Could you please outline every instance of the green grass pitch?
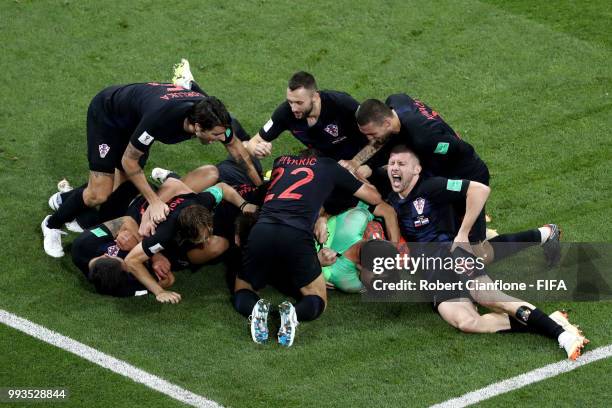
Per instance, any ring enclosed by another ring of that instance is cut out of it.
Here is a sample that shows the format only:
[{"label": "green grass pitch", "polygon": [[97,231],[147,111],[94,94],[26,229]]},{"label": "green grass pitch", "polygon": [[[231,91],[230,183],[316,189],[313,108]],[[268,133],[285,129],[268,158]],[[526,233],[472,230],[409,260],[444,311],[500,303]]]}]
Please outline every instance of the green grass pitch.
[{"label": "green grass pitch", "polygon": [[[301,325],[293,348],[284,350],[274,344],[259,348],[248,337],[246,321],[231,309],[219,267],[178,274],[176,290],[184,296],[180,305],[159,305],[153,298],[115,299],[97,296],[68,258],[56,260],[44,255],[39,224],[48,211],[47,200],[59,179],[66,177],[76,186],[86,180],[85,112],[92,96],[108,84],[169,80],[173,63],[186,56],[199,83],[210,93],[220,97],[253,135],[283,98],[288,77],[300,68],[312,72],[322,88],[347,91],[359,100],[404,91],[427,102],[473,145],[491,168],[493,193],[487,206],[499,231],[513,231],[552,222],[562,225],[567,241],[610,242],[612,207],[612,97],[612,8],[606,0],[541,2],[488,0],[442,1],[242,1],[5,1],[0,2],[0,75],[3,85],[0,101],[0,307],[73,338],[224,405],[236,407],[316,406],[320,407],[427,406],[564,358],[554,341],[531,335],[463,335],[444,323],[426,304],[365,304],[357,297],[332,292],[327,312],[319,320]],[[61,406],[179,406],[176,401],[6,327],[0,325],[0,387],[69,387],[72,397]],[[611,406],[610,358],[485,402],[489,406]],[[155,145],[146,170],[159,166],[185,171],[224,157],[222,146],[203,147],[194,141],[172,146]],[[546,312],[568,306],[596,348],[612,343],[611,303],[542,304]],[[274,144],[274,153],[293,151],[299,147],[287,134]],[[276,303],[282,300],[275,291],[268,292]]]}]

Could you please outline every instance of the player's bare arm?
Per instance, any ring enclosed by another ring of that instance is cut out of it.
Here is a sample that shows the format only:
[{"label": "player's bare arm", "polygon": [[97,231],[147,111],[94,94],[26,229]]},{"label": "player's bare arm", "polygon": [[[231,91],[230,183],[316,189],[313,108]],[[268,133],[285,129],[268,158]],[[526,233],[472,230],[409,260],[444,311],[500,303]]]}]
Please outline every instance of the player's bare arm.
[{"label": "player's bare arm", "polygon": [[130,180],[138,189],[148,202],[151,209],[150,212],[151,218],[154,222],[158,223],[164,220],[169,212],[167,205],[159,198],[151,188],[148,183],[142,169],[139,164],[138,161],[144,153],[136,148],[130,143],[129,143],[123,155],[121,162],[127,176]]},{"label": "player's bare arm", "polygon": [[385,223],[386,231],[390,241],[396,244],[398,243],[401,235],[398,221],[397,214],[394,209],[390,205],[385,202],[381,202],[383,203],[378,204],[374,210],[373,214],[378,217],[382,217]]},{"label": "player's bare arm", "polygon": [[[490,188],[484,184],[474,181],[470,181],[467,191],[466,200],[466,211],[460,228],[451,249],[452,250],[461,243],[469,243],[468,235],[480,213],[482,211],[490,193]],[[469,248],[463,248],[467,250]],[[470,248],[469,252],[472,252]]]},{"label": "player's bare arm", "polygon": [[364,183],[354,194],[354,196],[367,203],[371,205],[378,205],[383,202],[379,192],[377,190],[373,185]]},{"label": "player's bare arm", "polygon": [[233,188],[227,184],[222,182],[215,185],[222,190],[223,194],[223,200],[228,202],[239,208],[243,213],[251,214],[256,212],[258,208],[257,206],[253,204],[248,202]]},{"label": "player's bare arm", "polygon": [[376,141],[372,141],[367,145],[362,148],[351,160],[342,160],[338,163],[347,169],[352,172],[356,172],[359,168],[361,166],[382,148],[384,144]]},{"label": "player's bare arm", "polygon": [[236,162],[244,169],[248,176],[253,182],[256,186],[260,186],[263,183],[259,175],[247,150],[242,143],[238,138],[234,137],[231,142],[225,145],[227,150],[232,156]]},{"label": "player's bare arm", "polygon": [[132,274],[140,283],[156,296],[157,301],[164,303],[180,303],[181,297],[179,293],[167,291],[161,287],[149,273],[145,265],[145,263],[149,258],[144,251],[141,242],[136,247],[132,249],[125,259],[126,264],[128,268],[128,272]]}]

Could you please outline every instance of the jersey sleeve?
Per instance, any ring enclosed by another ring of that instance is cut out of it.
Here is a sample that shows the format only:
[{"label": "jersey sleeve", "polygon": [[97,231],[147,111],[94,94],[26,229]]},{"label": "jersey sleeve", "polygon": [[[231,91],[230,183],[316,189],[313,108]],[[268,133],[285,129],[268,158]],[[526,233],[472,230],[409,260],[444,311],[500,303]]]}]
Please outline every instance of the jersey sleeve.
[{"label": "jersey sleeve", "polygon": [[470,182],[469,180],[455,179],[449,179],[442,177],[433,177],[424,181],[420,188],[420,192],[434,202],[443,203],[453,203],[453,202],[465,200]]},{"label": "jersey sleeve", "polygon": [[142,246],[145,253],[149,258],[155,254],[169,247],[169,245],[175,234],[175,222],[169,219],[159,224],[157,228],[155,234],[144,238],[142,242]]},{"label": "jersey sleeve", "polygon": [[234,132],[231,126],[230,128],[226,128],[225,134],[225,138],[222,140],[221,141],[222,144],[226,145],[232,142],[232,141],[234,137]]},{"label": "jersey sleeve", "polygon": [[332,174],[333,179],[335,183],[335,187],[342,189],[352,194],[353,194],[364,184],[357,179],[347,170],[341,166],[336,162],[330,159],[329,167]]},{"label": "jersey sleeve", "polygon": [[[213,186],[205,191],[197,194],[197,203],[203,206],[209,210],[213,210],[216,206],[221,200],[223,196],[222,192],[218,192],[214,189],[220,190],[220,188]],[[217,201],[218,197],[220,199]]]},{"label": "jersey sleeve", "polygon": [[219,187],[215,185],[215,186],[210,187],[205,190],[204,193],[208,193],[212,194],[215,200],[215,206],[219,204],[223,198],[223,190]]},{"label": "jersey sleeve", "polygon": [[269,142],[277,138],[283,131],[287,130],[287,120],[288,115],[292,115],[290,108],[287,102],[285,102],[279,105],[270,118],[259,131],[259,134],[262,139]]},{"label": "jersey sleeve", "polygon": [[135,148],[144,153],[148,152],[152,144],[154,143],[156,135],[155,128],[156,119],[152,117],[154,115],[148,115],[143,117],[135,130],[130,138],[130,142]]}]

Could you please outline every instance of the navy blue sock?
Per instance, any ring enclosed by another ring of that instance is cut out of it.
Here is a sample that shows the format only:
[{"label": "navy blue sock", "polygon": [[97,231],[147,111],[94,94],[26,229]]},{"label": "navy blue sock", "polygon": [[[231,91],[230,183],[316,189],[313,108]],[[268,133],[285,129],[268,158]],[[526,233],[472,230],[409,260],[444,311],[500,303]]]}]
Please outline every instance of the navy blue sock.
[{"label": "navy blue sock", "polygon": [[241,289],[234,293],[232,299],[232,303],[236,311],[242,315],[246,317],[250,316],[254,306],[258,302],[260,298],[258,294],[248,289]]},{"label": "navy blue sock", "polygon": [[516,233],[502,234],[489,240],[494,249],[495,262],[513,255],[527,248],[541,243],[541,235],[538,229],[524,231]]},{"label": "navy blue sock", "polygon": [[73,220],[78,215],[88,208],[83,199],[83,192],[86,187],[80,187],[72,191],[74,191],[60,207],[49,219],[47,223],[47,227],[54,229],[60,229],[65,223]]},{"label": "navy blue sock", "polygon": [[325,304],[322,298],[316,295],[308,295],[303,297],[296,303],[295,308],[298,321],[306,321],[313,320],[317,318],[321,315],[325,308]]},{"label": "navy blue sock", "polygon": [[126,181],[110,194],[106,201],[99,206],[99,223],[114,219],[122,216],[126,213],[130,203],[139,193],[139,191],[132,182]]}]

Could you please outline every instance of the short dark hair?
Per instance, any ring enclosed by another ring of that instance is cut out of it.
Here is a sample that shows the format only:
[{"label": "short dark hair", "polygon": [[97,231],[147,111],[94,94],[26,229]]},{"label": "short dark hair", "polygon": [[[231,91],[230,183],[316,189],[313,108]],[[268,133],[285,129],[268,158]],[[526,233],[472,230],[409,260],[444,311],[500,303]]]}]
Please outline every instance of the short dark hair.
[{"label": "short dark hair", "polygon": [[126,285],[128,280],[127,273],[123,270],[121,261],[115,258],[102,257],[94,261],[90,268],[88,277],[90,282],[94,285],[98,293],[108,295],[114,295],[118,290]]},{"label": "short dark hair", "polygon": [[243,247],[246,245],[251,230],[256,223],[260,212],[253,213],[241,214],[236,218],[235,225],[235,234],[238,235],[240,242],[240,246]]},{"label": "short dark hair", "polygon": [[356,115],[356,119],[359,126],[363,126],[369,123],[374,123],[378,125],[382,123],[384,119],[392,116],[392,110],[385,104],[381,101],[376,99],[368,99],[361,104],[358,108]]},{"label": "short dark hair", "polygon": [[187,117],[190,123],[194,124],[198,124],[205,130],[210,130],[217,126],[221,126],[227,128],[231,127],[231,118],[229,113],[224,104],[217,98],[213,96],[207,96],[193,106],[189,112]]},{"label": "short dark hair", "polygon": [[179,240],[194,242],[198,241],[200,234],[202,228],[212,229],[213,221],[212,213],[205,207],[199,204],[192,204],[181,210],[181,211],[178,217],[178,234]]},{"label": "short dark hair", "polygon": [[288,88],[293,91],[300,88],[304,88],[308,90],[317,91],[318,89],[316,81],[313,75],[304,71],[300,71],[293,74],[288,83]]},{"label": "short dark hair", "polygon": [[391,154],[406,153],[410,153],[414,156],[415,156],[420,165],[420,159],[418,155],[411,149],[406,145],[404,144],[396,144],[391,150],[389,154],[389,158]]}]

